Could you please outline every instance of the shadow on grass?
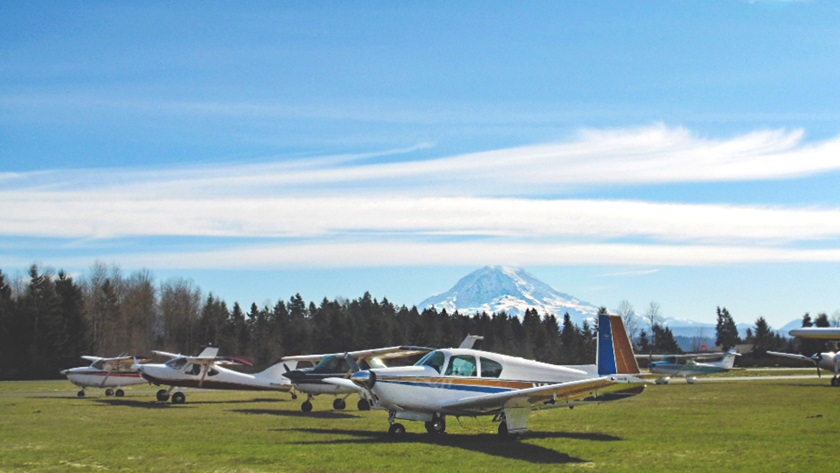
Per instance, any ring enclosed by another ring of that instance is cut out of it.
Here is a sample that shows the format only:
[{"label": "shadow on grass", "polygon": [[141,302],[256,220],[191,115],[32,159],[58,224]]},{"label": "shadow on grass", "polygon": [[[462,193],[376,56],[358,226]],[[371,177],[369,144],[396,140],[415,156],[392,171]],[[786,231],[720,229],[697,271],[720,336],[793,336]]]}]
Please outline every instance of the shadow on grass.
[{"label": "shadow on grass", "polygon": [[[376,432],[357,430],[304,428],[300,429],[274,429],[279,432],[290,431],[324,435],[345,435],[353,437],[349,439],[333,439],[317,441],[291,442],[296,445],[317,445],[352,444],[357,445],[407,443],[433,444],[443,447],[458,448],[479,453],[538,464],[562,464],[585,463],[589,461],[578,458],[544,447],[514,440],[506,441],[493,434],[476,434],[462,435],[456,434],[432,435],[420,433],[406,433],[401,440],[394,440],[385,432]],[[563,438],[599,441],[617,441],[621,438],[604,434],[592,434],[561,432],[529,432],[522,439],[542,439]]]},{"label": "shadow on grass", "polygon": [[234,409],[232,412],[257,415],[271,415],[296,418],[323,419],[355,419],[360,417],[358,416],[343,412],[331,411],[315,411],[307,413],[300,411],[293,411],[266,409]]}]

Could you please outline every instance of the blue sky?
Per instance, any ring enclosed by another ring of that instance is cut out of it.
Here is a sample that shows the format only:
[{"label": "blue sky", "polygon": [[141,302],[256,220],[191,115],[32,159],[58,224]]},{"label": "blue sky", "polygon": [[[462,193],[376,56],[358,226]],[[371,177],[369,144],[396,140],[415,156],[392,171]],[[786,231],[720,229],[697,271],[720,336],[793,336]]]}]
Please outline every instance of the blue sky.
[{"label": "blue sky", "polygon": [[2,2],[0,9],[0,266],[5,274],[23,276],[31,263],[84,275],[95,261],[118,265],[125,273],[148,268],[159,281],[182,276],[230,302],[269,304],[299,292],[308,300],[359,296],[365,291],[409,306],[447,289],[469,271],[488,264],[520,265],[559,290],[612,309],[626,299],[641,313],[655,300],[665,315],[713,322],[716,306],[726,306],[739,323],[765,316],[776,327],[805,314],[840,310],[840,20],[840,7],[829,1],[717,1],[643,2],[250,2],[245,5],[219,2]]}]

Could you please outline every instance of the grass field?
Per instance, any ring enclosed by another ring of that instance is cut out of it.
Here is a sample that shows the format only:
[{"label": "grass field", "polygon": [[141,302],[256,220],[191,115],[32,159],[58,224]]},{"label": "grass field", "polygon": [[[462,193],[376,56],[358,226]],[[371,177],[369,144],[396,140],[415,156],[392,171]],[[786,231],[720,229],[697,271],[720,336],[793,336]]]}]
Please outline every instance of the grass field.
[{"label": "grass field", "polygon": [[405,442],[393,443],[387,436],[386,412],[332,411],[332,397],[317,397],[313,414],[301,414],[299,401],[291,401],[288,394],[188,390],[186,405],[153,402],[154,388],[129,388],[125,398],[106,398],[100,390],[90,390],[87,399],[76,399],[76,388],[66,381],[0,382],[0,471],[131,471],[250,472],[273,471],[306,472],[337,471],[371,472],[434,471],[655,471],[745,471],[780,472],[830,471],[836,463],[836,440],[840,431],[840,390],[830,387],[827,378],[786,380],[777,379],[652,386],[634,399],[598,405],[536,412],[531,416],[530,433],[520,441],[504,442],[497,439],[491,418],[448,419],[448,434],[434,438],[425,433],[422,423],[405,422],[408,432]]}]

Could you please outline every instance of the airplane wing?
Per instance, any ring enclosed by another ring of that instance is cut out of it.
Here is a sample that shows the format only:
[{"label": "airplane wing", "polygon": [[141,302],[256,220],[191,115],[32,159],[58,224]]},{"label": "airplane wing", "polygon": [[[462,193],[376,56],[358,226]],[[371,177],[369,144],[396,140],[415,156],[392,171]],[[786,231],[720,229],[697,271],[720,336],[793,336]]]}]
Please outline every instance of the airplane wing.
[{"label": "airplane wing", "polygon": [[[651,355],[639,354],[635,354],[635,357],[642,360],[647,359],[659,360],[670,359],[693,359],[697,360],[712,359],[718,359],[727,355],[729,353],[721,352],[705,352],[701,353],[671,354],[655,354]],[[741,356],[739,353],[731,353],[732,355]]]},{"label": "airplane wing", "polygon": [[99,361],[103,357],[84,355],[82,355],[81,358],[89,361],[94,362]]},{"label": "airplane wing", "polygon": [[391,347],[345,352],[321,354],[287,356],[280,359],[280,361],[295,361],[300,362],[304,361],[317,363],[327,356],[336,356],[341,357],[348,355],[359,361],[369,358],[374,358],[386,359],[391,358],[406,357],[429,352],[433,350],[432,348],[411,346],[396,346]]},{"label": "airplane wing", "polygon": [[789,334],[794,337],[831,340],[840,340],[840,328],[834,327],[807,327],[803,328],[791,330],[790,329]]},{"label": "airplane wing", "polygon": [[817,360],[807,356],[799,354],[783,353],[784,352],[767,351],[766,353],[771,355],[804,361],[817,365]]},{"label": "airplane wing", "polygon": [[361,392],[366,392],[366,389],[358,385],[352,381],[346,378],[329,377],[331,378],[324,378],[322,381],[328,384],[330,384],[355,390]]},{"label": "airplane wing", "polygon": [[446,409],[482,412],[493,412],[504,408],[519,407],[530,407],[536,409],[554,407],[563,407],[585,402],[596,402],[616,400],[636,395],[642,392],[645,387],[643,381],[635,377],[619,376],[609,376],[570,382],[553,384],[531,388],[476,396],[444,403],[442,407]]},{"label": "airplane wing", "polygon": [[170,358],[177,358],[183,356],[181,355],[163,351],[153,350],[152,349],[152,353],[162,356]]}]

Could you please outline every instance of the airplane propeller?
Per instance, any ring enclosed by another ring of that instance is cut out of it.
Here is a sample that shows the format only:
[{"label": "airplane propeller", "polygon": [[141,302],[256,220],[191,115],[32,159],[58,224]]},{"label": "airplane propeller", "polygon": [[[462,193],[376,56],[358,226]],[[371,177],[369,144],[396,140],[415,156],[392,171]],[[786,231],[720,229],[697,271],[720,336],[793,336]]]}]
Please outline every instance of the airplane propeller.
[{"label": "airplane propeller", "polygon": [[822,359],[822,354],[820,353],[816,353],[811,357],[815,364],[817,371],[818,375],[821,379],[821,370],[820,363]]}]

